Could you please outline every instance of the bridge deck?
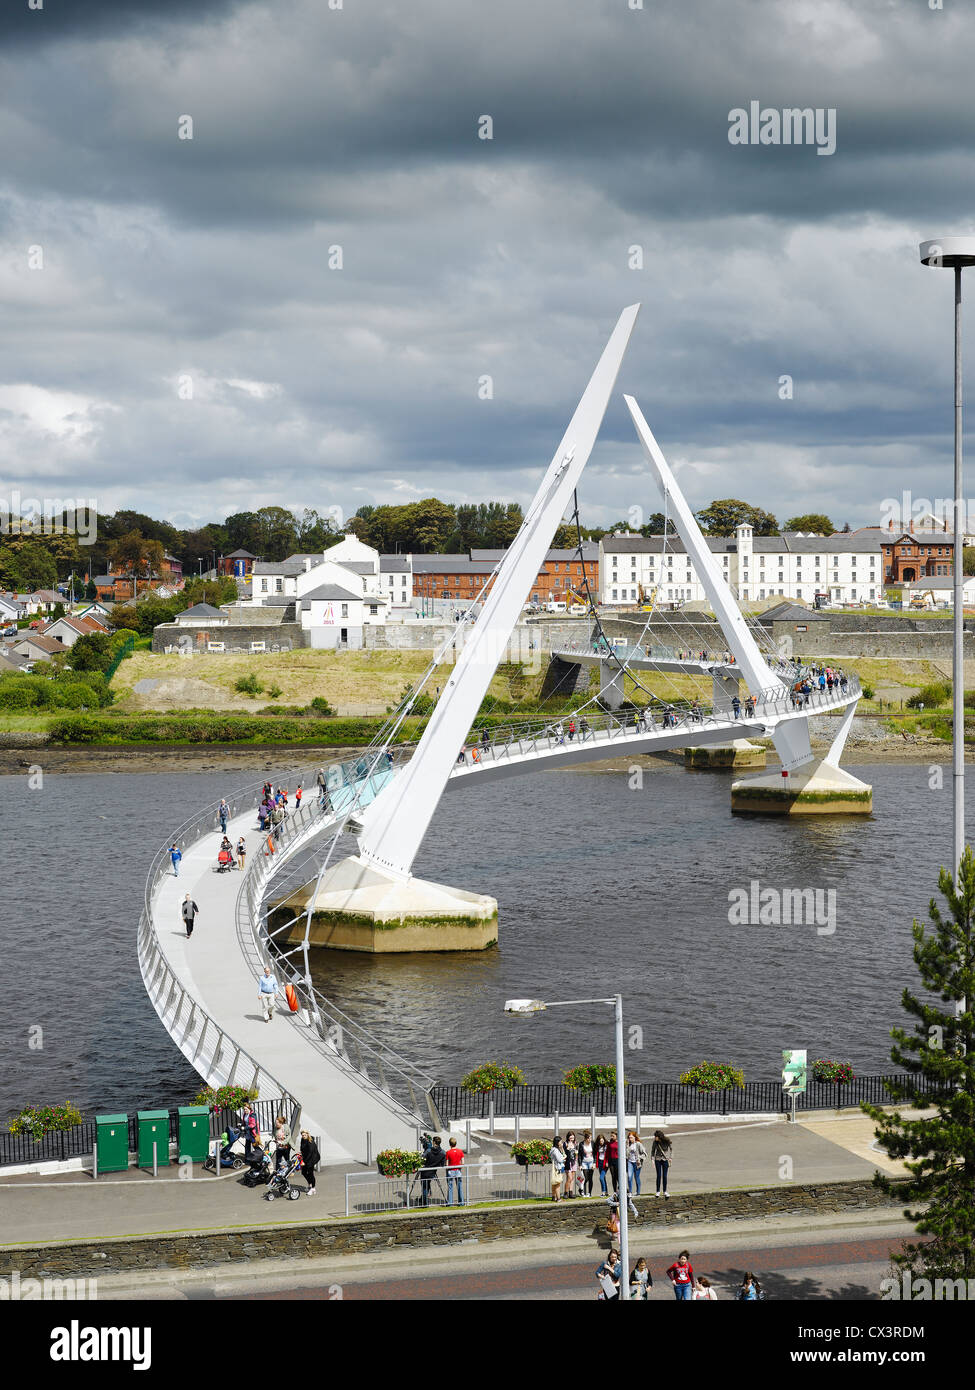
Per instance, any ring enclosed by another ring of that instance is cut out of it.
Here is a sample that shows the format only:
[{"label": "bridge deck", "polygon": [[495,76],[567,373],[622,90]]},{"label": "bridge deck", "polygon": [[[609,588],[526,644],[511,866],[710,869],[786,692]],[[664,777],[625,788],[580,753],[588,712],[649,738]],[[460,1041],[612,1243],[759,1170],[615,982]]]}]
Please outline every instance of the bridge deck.
[{"label": "bridge deck", "polygon": [[[373,1131],[374,1151],[387,1146],[415,1147],[415,1129],[360,1085],[351,1071],[323,1054],[311,1029],[288,1011],[283,999],[272,1023],[265,1023],[260,1012],[255,968],[242,950],[236,931],[236,903],[243,876],[238,872],[215,873],[214,868],[221,835],[217,831],[185,849],[178,878],[170,874],[160,881],[153,900],[153,914],[160,940],[172,968],[188,992],[239,1045],[252,1055],[302,1103],[304,1127],[321,1136],[323,1162],[363,1161],[367,1129]],[[233,844],[243,833],[252,857],[264,837],[259,834],[256,815],[251,809],[229,821],[227,834]],[[179,907],[187,891],[200,908],[192,938],[186,940]]]}]

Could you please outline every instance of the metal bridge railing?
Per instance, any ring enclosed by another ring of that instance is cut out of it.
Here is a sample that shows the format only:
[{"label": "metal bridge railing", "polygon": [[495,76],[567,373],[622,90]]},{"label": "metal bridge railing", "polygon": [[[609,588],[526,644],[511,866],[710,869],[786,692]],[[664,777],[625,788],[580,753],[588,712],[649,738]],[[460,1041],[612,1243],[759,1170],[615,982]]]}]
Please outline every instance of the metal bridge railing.
[{"label": "metal bridge railing", "polygon": [[381,762],[379,770],[370,773],[365,759],[346,765],[350,775],[341,787],[331,787],[325,807],[318,800],[305,804],[268,833],[260,851],[250,859],[237,900],[236,917],[238,940],[257,977],[267,963],[295,990],[301,1018],[317,1051],[354,1075],[358,1083],[414,1122],[442,1127],[442,1119],[431,1097],[436,1079],[392,1049],[333,1004],[305,975],[299,972],[280,949],[268,927],[264,902],[269,885],[298,849],[323,833],[341,834],[347,813],[368,804],[388,783],[398,763],[409,760],[405,751]]}]

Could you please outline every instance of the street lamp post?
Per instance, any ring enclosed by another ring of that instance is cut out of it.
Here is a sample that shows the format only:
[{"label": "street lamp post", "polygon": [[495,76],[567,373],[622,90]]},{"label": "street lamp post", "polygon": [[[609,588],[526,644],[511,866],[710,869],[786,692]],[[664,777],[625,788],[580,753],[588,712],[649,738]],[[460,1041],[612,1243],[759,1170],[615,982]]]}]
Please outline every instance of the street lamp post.
[{"label": "street lamp post", "polygon": [[509,1000],[504,1004],[505,1012],[520,1015],[533,1014],[551,1008],[598,1004],[613,1006],[615,1023],[617,1156],[617,1196],[619,1200],[620,1252],[621,1275],[619,1297],[623,1300],[629,1300],[628,1203],[627,1179],[623,1053],[622,1000],[620,993],[608,998],[575,1000],[569,1001]]},{"label": "street lamp post", "polygon": [[962,455],[961,276],[963,267],[975,265],[975,236],[941,238],[920,243],[921,264],[939,268],[951,268],[954,272],[954,521],[953,560],[953,877],[956,877],[965,846],[964,780],[965,752],[964,697],[964,629],[963,546],[967,512],[964,501]]}]

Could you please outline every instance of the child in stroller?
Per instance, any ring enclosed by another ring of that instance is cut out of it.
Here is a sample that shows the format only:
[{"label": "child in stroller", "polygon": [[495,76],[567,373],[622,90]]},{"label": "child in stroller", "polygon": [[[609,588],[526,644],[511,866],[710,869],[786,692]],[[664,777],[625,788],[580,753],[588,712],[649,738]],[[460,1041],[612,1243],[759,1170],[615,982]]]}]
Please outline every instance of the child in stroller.
[{"label": "child in stroller", "polygon": [[217,872],[225,872],[236,868],[232,844],[228,838],[224,836],[218,853],[217,868]]},{"label": "child in stroller", "polygon": [[285,1197],[290,1200],[297,1200],[301,1194],[301,1189],[289,1182],[289,1178],[300,1168],[301,1161],[300,1152],[295,1151],[290,1157],[282,1158],[272,1176],[267,1191],[263,1195],[266,1200],[272,1201],[277,1197]]},{"label": "child in stroller", "polygon": [[252,1187],[270,1183],[274,1167],[270,1140],[256,1145],[249,1160],[249,1170],[241,1180],[244,1186]]},{"label": "child in stroller", "polygon": [[[245,1165],[244,1151],[245,1147],[245,1140],[240,1131],[229,1125],[223,1137],[225,1141],[222,1145],[220,1151],[220,1168],[227,1168],[242,1169]],[[214,1171],[216,1165],[214,1157],[211,1153],[204,1161],[203,1166],[206,1171]]]}]

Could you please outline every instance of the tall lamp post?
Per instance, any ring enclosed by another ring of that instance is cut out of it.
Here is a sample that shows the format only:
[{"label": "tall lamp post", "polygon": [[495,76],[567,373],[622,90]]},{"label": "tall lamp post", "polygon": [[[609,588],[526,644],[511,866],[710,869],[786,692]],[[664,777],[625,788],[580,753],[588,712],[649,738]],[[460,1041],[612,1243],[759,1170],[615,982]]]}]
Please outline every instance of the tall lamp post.
[{"label": "tall lamp post", "polygon": [[964,775],[965,757],[964,694],[964,629],[963,546],[967,512],[964,501],[962,458],[962,353],[961,330],[961,276],[963,267],[975,265],[975,236],[964,236],[925,241],[919,245],[921,264],[939,268],[952,268],[954,273],[954,511],[953,570],[953,877],[956,878],[965,846]]},{"label": "tall lamp post", "polygon": [[622,997],[618,994],[609,998],[575,1000],[571,1001],[509,1000],[505,1002],[505,1012],[520,1015],[533,1014],[550,1008],[598,1004],[613,1006],[615,1021],[616,1086],[617,1159],[617,1195],[619,1202],[621,1276],[619,1297],[623,1300],[629,1299],[628,1207],[625,1120],[623,1053]]}]

